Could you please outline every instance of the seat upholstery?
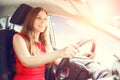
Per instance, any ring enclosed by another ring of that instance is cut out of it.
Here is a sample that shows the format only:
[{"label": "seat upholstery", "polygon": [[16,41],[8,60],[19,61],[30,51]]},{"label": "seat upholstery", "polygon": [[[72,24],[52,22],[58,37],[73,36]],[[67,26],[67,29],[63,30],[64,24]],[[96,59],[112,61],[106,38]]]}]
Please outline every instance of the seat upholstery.
[{"label": "seat upholstery", "polygon": [[12,16],[10,20],[11,23],[19,25],[22,25],[23,21],[24,21],[27,14],[30,10],[32,7],[26,4],[21,4],[16,10]]},{"label": "seat upholstery", "polygon": [[[13,80],[13,79],[15,72],[15,60],[13,52],[12,39],[13,35],[17,32],[13,29],[8,30],[10,29],[3,29],[5,30],[0,30],[0,80]],[[23,21],[24,21],[25,17],[29,11],[32,7],[26,4],[21,4],[16,10],[14,14],[12,16],[10,22],[14,24],[21,25],[22,25]]]},{"label": "seat upholstery", "polygon": [[12,80],[13,75],[14,77],[15,71],[15,66],[14,68],[15,61],[12,50],[12,37],[16,32],[13,30],[0,30],[0,80]]}]

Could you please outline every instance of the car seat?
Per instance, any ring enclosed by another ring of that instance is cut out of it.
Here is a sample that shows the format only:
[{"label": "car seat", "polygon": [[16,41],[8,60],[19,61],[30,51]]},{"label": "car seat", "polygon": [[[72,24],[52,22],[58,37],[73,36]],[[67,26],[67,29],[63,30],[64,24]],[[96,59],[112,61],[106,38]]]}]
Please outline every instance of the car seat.
[{"label": "car seat", "polygon": [[[0,30],[0,80],[13,80],[13,79],[15,72],[15,59],[13,53],[12,39],[13,35],[17,32],[13,29],[3,29],[5,30]],[[24,21],[25,18],[27,14],[32,7],[33,6],[30,6],[26,4],[24,4],[24,3],[20,5],[16,10],[12,16],[10,20],[10,22],[14,24],[19,25],[21,26]],[[51,68],[46,68],[45,75],[45,79],[48,80],[55,80],[54,75],[52,70],[53,70],[52,66]]]},{"label": "car seat", "polygon": [[4,29],[6,30],[0,30],[0,80],[12,80],[13,75],[14,76],[15,72],[14,68],[15,70],[14,66],[15,60],[12,53],[12,36],[16,33],[15,30],[11,29],[11,30]]},{"label": "car seat", "polygon": [[[15,59],[13,53],[12,39],[13,35],[17,32],[13,29],[8,29],[9,28],[0,30],[0,80],[13,80],[13,77],[15,73]],[[21,4],[16,10],[14,14],[12,16],[10,22],[14,24],[21,25],[22,25],[23,22],[25,17],[28,12],[32,7],[28,5],[24,4]]]}]

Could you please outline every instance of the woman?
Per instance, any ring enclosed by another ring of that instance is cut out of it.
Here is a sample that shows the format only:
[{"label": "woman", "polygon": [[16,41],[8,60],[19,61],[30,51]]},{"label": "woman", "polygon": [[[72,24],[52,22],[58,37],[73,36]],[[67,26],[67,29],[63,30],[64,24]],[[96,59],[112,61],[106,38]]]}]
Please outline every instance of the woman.
[{"label": "woman", "polygon": [[14,35],[13,40],[13,46],[15,54],[16,62],[16,74],[13,80],[45,80],[44,75],[45,68],[46,64],[50,63],[60,58],[72,58],[76,55],[75,54],[79,52],[78,46],[76,45],[71,45],[60,50],[53,51],[51,46],[50,43],[48,31],[47,22],[47,15],[48,17],[46,10],[42,9],[44,8],[37,7],[36,8],[32,8],[26,17],[26,19],[24,21],[23,26],[21,32]]}]

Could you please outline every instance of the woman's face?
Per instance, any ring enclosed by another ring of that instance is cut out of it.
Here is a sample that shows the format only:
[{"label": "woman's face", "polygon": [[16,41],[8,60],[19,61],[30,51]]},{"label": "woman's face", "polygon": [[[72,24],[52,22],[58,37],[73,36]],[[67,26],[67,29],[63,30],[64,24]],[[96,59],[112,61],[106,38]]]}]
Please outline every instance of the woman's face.
[{"label": "woman's face", "polygon": [[44,32],[45,29],[47,25],[47,15],[45,11],[40,11],[37,16],[33,24],[34,30],[36,32]]}]

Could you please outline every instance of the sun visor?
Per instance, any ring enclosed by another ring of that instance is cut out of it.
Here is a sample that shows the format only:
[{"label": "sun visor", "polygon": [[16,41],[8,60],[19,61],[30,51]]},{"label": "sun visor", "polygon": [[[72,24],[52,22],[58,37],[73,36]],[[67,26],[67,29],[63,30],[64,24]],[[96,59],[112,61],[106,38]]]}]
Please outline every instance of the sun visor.
[{"label": "sun visor", "polygon": [[30,10],[32,7],[26,4],[21,4],[16,10],[13,14],[10,20],[11,23],[19,25],[23,25],[22,24],[27,14]]}]

